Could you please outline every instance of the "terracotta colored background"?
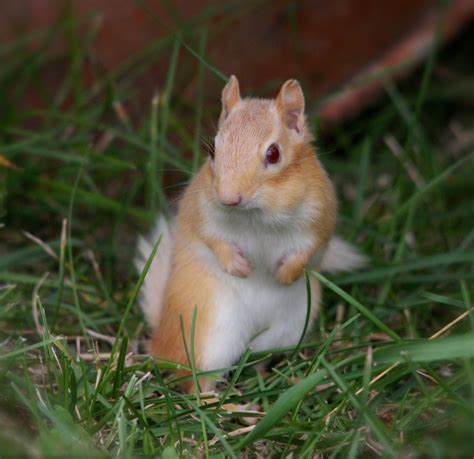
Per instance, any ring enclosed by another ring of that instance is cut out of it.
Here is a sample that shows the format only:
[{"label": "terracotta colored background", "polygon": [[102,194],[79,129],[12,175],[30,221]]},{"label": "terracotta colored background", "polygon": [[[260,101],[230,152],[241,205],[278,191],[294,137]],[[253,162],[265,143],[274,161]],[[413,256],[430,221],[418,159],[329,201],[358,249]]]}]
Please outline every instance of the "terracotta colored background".
[{"label": "terracotta colored background", "polygon": [[[350,81],[401,63],[419,61],[427,52],[433,39],[439,15],[439,2],[427,0],[369,0],[233,1],[177,0],[170,2],[118,0],[3,0],[0,21],[0,40],[7,41],[31,31],[56,23],[67,8],[71,8],[83,23],[84,33],[93,26],[98,30],[93,46],[94,57],[103,72],[113,69],[128,58],[180,28],[184,42],[196,49],[200,30],[207,30],[206,58],[225,75],[237,74],[244,92],[255,91],[265,94],[273,89],[271,82],[278,83],[290,77],[300,78],[313,100],[345,85]],[[358,110],[378,93],[381,85],[373,82],[355,90],[346,90],[328,102],[319,102],[319,110],[325,120],[339,120]],[[474,0],[453,0],[449,5],[443,26],[443,39],[451,37],[474,16]],[[154,87],[164,83],[168,59],[150,53],[147,70],[138,77],[136,86],[148,99]],[[188,69],[186,79],[178,74],[177,79],[184,94],[192,95],[195,87],[196,59],[183,49],[180,54],[180,68]],[[206,81],[208,94],[217,96],[222,80],[207,77]],[[52,86],[61,73],[61,67],[57,62],[47,78]],[[64,43],[55,43],[59,53]],[[409,66],[395,73],[399,75],[407,71]],[[83,75],[87,80],[87,68]]]}]

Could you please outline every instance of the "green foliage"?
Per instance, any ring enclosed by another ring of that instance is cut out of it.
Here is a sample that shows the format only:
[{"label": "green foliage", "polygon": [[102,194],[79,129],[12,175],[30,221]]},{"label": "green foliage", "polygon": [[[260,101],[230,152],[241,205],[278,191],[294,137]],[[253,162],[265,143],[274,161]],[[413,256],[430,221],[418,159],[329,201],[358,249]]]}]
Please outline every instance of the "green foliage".
[{"label": "green foliage", "polygon": [[[0,155],[15,165],[14,169],[0,166],[0,457],[194,457],[283,456],[365,457],[369,456],[454,457],[473,455],[474,317],[472,302],[474,222],[474,154],[472,105],[474,98],[472,58],[464,46],[457,54],[452,47],[439,56],[433,51],[424,70],[398,88],[392,80],[385,83],[387,98],[358,119],[334,128],[331,134],[318,138],[319,156],[338,186],[341,206],[339,233],[360,245],[372,261],[364,271],[329,277],[313,272],[325,288],[319,319],[310,339],[291,349],[277,349],[258,354],[247,352],[220,384],[218,401],[184,395],[177,390],[172,363],[156,363],[142,351],[146,333],[136,299],[144,274],[135,274],[132,264],[136,235],[150,227],[157,209],[174,200],[179,186],[190,178],[203,157],[199,145],[202,132],[210,135],[219,111],[218,101],[204,98],[205,78],[225,78],[206,57],[207,28],[186,24],[155,42],[111,73],[96,77],[91,87],[84,86],[79,70],[84,61],[93,62],[93,29],[83,37],[83,22],[67,15],[54,27],[0,47]],[[33,109],[23,102],[29,90],[42,88],[44,66],[53,58],[53,43],[68,35],[63,82],[52,92],[42,91],[42,108]],[[163,62],[168,61],[164,87],[149,96],[149,108],[134,97],[138,76],[153,62]],[[180,91],[198,75],[196,105],[180,98]],[[270,357],[272,365],[266,378],[256,373],[252,365]],[[226,403],[247,404],[255,411],[228,412]],[[180,66],[183,55],[193,55],[195,67]],[[312,101],[308,101],[310,119],[319,125]],[[33,42],[40,45],[34,52],[25,44]],[[250,417],[258,419],[255,427],[247,426]],[[472,28],[462,40],[474,40]],[[193,379],[199,377],[193,362]]]}]

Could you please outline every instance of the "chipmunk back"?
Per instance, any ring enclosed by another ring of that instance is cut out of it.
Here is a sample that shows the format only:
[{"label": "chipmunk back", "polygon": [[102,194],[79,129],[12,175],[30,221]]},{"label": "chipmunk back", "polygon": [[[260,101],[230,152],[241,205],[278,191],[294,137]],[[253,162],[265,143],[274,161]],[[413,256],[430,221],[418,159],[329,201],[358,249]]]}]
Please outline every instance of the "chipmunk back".
[{"label": "chipmunk back", "polygon": [[[194,330],[194,356],[197,369],[214,370],[231,366],[249,346],[256,351],[295,345],[303,333],[307,311],[306,286],[302,273],[304,269],[353,269],[363,263],[363,258],[349,245],[333,236],[337,211],[336,199],[333,185],[316,156],[312,143],[312,136],[305,121],[303,92],[297,80],[289,80],[282,87],[276,99],[241,99],[238,80],[232,75],[222,94],[222,111],[213,150],[184,193],[175,222],[169,227],[161,218],[157,231],[164,236],[143,287],[142,305],[153,331],[149,351],[158,358],[188,365],[185,343],[190,350],[192,316],[195,308],[197,313]],[[312,293],[311,320],[315,318],[320,298],[319,283],[313,278],[311,282]],[[139,246],[142,263],[151,250],[151,245],[142,239]],[[203,380],[202,384],[206,390],[213,386],[212,380]],[[181,320],[184,326],[184,337],[181,329]]]}]

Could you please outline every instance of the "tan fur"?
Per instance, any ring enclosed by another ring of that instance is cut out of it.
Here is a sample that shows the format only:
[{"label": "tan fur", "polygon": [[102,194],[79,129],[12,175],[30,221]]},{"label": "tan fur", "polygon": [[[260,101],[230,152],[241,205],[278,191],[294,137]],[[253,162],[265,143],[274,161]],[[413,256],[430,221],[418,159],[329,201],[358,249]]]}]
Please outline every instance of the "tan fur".
[{"label": "tan fur", "polygon": [[[184,337],[190,350],[191,325],[194,306],[197,310],[195,330],[194,353],[196,366],[200,369],[203,359],[203,341],[211,325],[214,314],[213,294],[217,282],[205,260],[198,255],[200,245],[204,244],[212,250],[224,271],[235,276],[246,277],[253,268],[238,248],[224,240],[216,239],[208,229],[212,222],[206,221],[202,203],[217,203],[220,196],[242,195],[244,204],[258,198],[258,203],[268,215],[278,215],[306,205],[310,216],[305,230],[314,242],[308,251],[287,254],[275,268],[275,277],[280,283],[290,284],[298,279],[314,254],[324,249],[333,234],[336,217],[336,199],[332,184],[316,157],[311,143],[312,137],[306,126],[304,115],[304,100],[300,86],[295,80],[290,80],[282,88],[276,100],[241,99],[237,79],[232,76],[222,95],[223,108],[215,144],[215,161],[207,160],[186,190],[180,203],[175,238],[175,244],[169,280],[165,292],[163,310],[159,321],[155,326],[149,349],[157,358],[189,365],[184,346]],[[281,165],[264,167],[265,153],[268,141],[278,143],[282,152]],[[312,279],[314,295],[312,316],[316,315],[319,296],[319,285]],[[184,386],[190,392],[193,386],[191,381]],[[183,320],[185,337],[181,331],[180,316]],[[208,381],[202,380],[203,385],[208,386]]]},{"label": "tan fur", "polygon": [[[202,343],[209,325],[209,317],[212,312],[213,305],[210,301],[214,281],[212,277],[206,273],[206,268],[192,257],[189,249],[193,241],[178,240],[173,259],[171,275],[166,288],[164,306],[159,323],[155,325],[152,338],[149,344],[149,350],[157,359],[175,362],[190,366],[187,356],[184,340],[189,354],[191,350],[191,329],[194,309],[196,306],[196,316],[194,332],[194,354],[195,364],[198,369],[201,365]],[[188,391],[192,391],[192,381],[184,386]],[[178,373],[178,376],[185,376],[189,373],[183,370]],[[183,323],[184,337],[181,326],[181,319]]]}]

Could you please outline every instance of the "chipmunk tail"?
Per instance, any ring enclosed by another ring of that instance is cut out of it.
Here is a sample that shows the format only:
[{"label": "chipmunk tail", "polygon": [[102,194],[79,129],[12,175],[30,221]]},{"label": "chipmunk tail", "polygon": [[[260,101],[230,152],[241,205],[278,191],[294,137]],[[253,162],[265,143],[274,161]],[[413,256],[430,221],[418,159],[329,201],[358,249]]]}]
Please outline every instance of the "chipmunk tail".
[{"label": "chipmunk tail", "polygon": [[134,263],[138,273],[142,272],[148,259],[151,255],[155,244],[161,236],[161,238],[158,248],[141,288],[140,296],[140,305],[147,321],[151,327],[157,326],[163,306],[165,289],[170,274],[173,245],[173,241],[172,228],[163,215],[160,215],[156,224],[150,235],[146,237],[140,236],[137,243],[136,257]]},{"label": "chipmunk tail", "polygon": [[334,273],[348,271],[352,271],[363,267],[367,265],[369,260],[365,255],[361,254],[357,248],[351,244],[336,236],[334,236],[330,241],[321,263],[321,271],[325,272]]}]

